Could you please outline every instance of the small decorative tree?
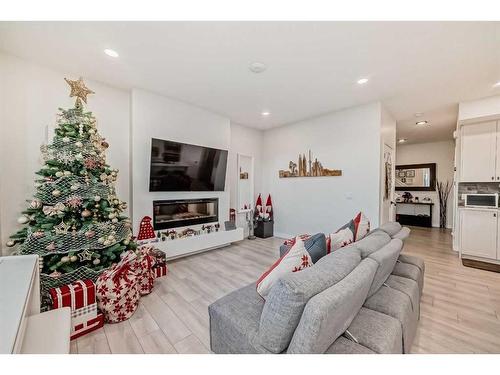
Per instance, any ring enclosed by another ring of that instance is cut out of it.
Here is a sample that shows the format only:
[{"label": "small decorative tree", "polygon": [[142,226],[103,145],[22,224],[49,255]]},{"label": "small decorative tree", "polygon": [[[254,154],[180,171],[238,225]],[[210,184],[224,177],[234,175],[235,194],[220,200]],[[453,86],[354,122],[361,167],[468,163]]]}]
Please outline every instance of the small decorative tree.
[{"label": "small decorative tree", "polygon": [[76,97],[75,107],[67,110],[60,109],[52,143],[41,147],[44,165],[37,173],[38,177],[35,181],[36,192],[28,207],[17,220],[26,226],[10,237],[7,246],[20,245],[14,254],[39,254],[41,263],[41,293],[47,295],[50,288],[69,284],[79,279],[91,279],[95,281],[101,272],[119,260],[122,252],[136,248],[136,244],[132,241],[131,224],[129,219],[121,214],[126,207],[126,203],[120,200],[115,194],[115,185],[118,171],[109,167],[106,163],[105,151],[110,146],[97,131],[95,118],[91,112],[84,111],[82,101],[86,103],[87,95],[92,94],[81,78],[76,81],[65,79],[71,88],[70,97]]},{"label": "small decorative tree", "polygon": [[436,182],[436,188],[438,193],[440,208],[440,228],[446,228],[447,220],[447,204],[450,192],[453,184],[446,180],[446,183],[440,182]]}]

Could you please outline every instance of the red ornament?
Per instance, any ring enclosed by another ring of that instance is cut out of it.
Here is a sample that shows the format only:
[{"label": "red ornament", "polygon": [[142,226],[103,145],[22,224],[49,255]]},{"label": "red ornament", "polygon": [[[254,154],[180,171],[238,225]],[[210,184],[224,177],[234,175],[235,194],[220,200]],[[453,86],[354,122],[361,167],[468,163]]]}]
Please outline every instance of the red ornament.
[{"label": "red ornament", "polygon": [[152,218],[148,216],[146,216],[141,220],[140,224],[137,239],[140,240],[152,239],[156,238],[156,237],[152,224],[151,225]]}]

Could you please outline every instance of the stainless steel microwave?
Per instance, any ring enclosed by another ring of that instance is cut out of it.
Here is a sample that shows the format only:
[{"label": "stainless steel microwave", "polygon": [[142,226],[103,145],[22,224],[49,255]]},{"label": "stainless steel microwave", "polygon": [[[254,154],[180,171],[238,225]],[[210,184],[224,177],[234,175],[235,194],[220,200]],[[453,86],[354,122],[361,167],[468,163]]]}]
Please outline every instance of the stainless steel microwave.
[{"label": "stainless steel microwave", "polygon": [[477,193],[475,194],[465,194],[465,207],[488,208],[498,208],[498,193],[482,194]]}]

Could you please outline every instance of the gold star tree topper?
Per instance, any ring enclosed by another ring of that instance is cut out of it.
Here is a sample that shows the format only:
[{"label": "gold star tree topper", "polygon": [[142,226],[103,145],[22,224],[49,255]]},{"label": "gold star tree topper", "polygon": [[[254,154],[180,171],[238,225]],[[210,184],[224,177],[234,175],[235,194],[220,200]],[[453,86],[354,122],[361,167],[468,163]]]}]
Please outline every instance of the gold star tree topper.
[{"label": "gold star tree topper", "polygon": [[65,78],[65,80],[71,88],[70,97],[76,97],[75,107],[80,108],[82,105],[81,101],[87,103],[87,95],[95,93],[86,86],[84,82],[82,76],[77,80],[72,80]]}]

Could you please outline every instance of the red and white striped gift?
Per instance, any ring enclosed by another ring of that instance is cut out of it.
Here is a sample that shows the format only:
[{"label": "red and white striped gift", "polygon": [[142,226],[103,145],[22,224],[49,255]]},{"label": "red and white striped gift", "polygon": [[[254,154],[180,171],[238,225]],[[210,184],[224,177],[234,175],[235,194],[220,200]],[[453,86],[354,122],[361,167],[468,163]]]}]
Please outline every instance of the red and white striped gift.
[{"label": "red and white striped gift", "polygon": [[70,307],[72,311],[92,304],[96,302],[96,290],[94,282],[91,280],[78,280],[72,284],[63,286],[58,288],[54,288],[50,290],[53,303],[52,307],[55,309],[62,307]]},{"label": "red and white striped gift", "polygon": [[154,271],[156,279],[163,276],[166,276],[168,271],[167,266],[166,264],[162,265],[157,265],[153,266],[152,270]]},{"label": "red and white striped gift", "polygon": [[84,335],[100,328],[104,325],[104,313],[98,313],[96,317],[90,320],[81,323],[74,327],[73,328],[70,338],[73,340]]},{"label": "red and white striped gift", "polygon": [[93,303],[93,304],[85,306],[76,310],[72,310],[71,315],[71,330],[72,334],[83,324],[88,324],[89,321],[93,321],[97,317],[98,313],[97,307],[97,303]]}]

